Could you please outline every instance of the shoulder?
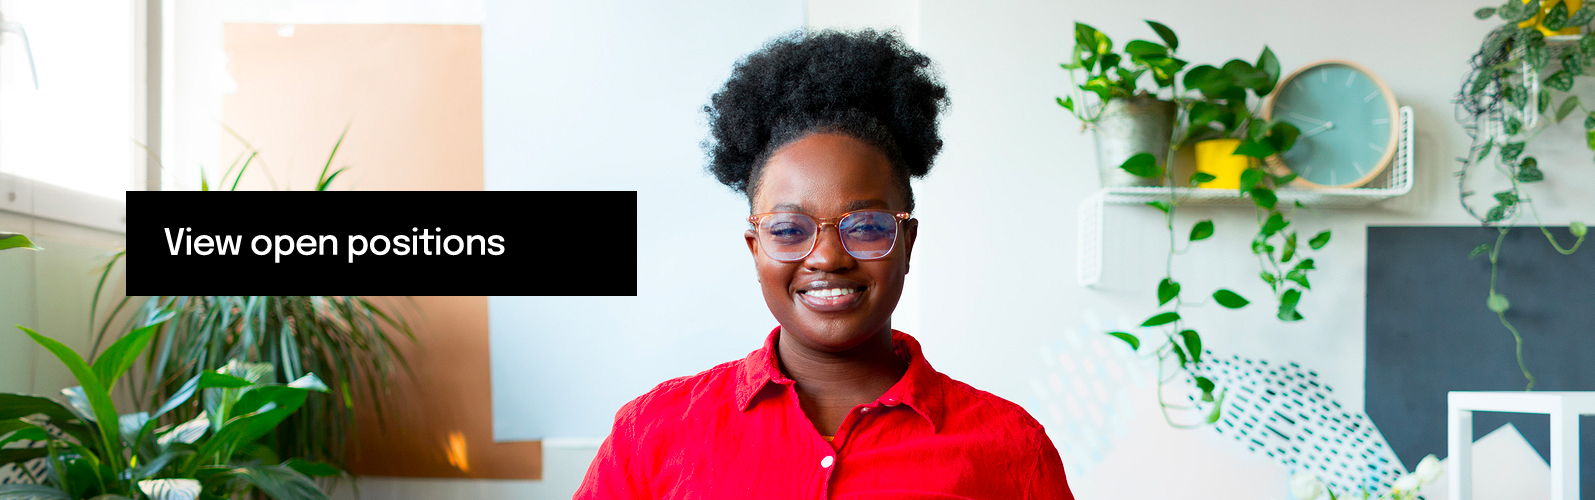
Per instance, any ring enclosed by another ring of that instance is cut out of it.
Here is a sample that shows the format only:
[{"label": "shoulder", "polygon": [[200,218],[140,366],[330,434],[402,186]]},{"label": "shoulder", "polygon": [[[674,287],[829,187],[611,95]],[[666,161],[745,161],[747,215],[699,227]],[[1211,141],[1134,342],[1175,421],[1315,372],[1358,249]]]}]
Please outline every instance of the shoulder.
[{"label": "shoulder", "polygon": [[999,396],[973,387],[966,383],[941,375],[944,379],[944,415],[948,426],[977,425],[995,426],[996,430],[1002,430],[1010,433],[1009,437],[1038,438],[1045,439],[1044,428],[1024,408]]},{"label": "shoulder", "polygon": [[710,406],[734,406],[736,381],[741,378],[744,360],[737,360],[723,363],[695,375],[679,377],[667,380],[624,405],[616,414],[617,423],[642,420],[653,421],[670,418],[677,420],[690,417],[684,412],[689,408],[704,408],[703,403],[719,403]]}]

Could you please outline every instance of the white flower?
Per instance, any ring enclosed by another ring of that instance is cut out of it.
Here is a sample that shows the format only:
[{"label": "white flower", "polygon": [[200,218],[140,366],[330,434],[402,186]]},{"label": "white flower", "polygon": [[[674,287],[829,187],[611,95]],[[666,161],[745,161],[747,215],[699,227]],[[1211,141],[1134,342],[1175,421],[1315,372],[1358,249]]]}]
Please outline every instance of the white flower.
[{"label": "white flower", "polygon": [[1419,478],[1413,474],[1407,474],[1400,477],[1393,485],[1393,492],[1409,492],[1417,489],[1419,485]]},{"label": "white flower", "polygon": [[1421,484],[1427,484],[1432,483],[1439,479],[1444,470],[1436,456],[1431,454],[1421,460],[1417,466],[1414,473]]},{"label": "white flower", "polygon": [[1290,479],[1290,487],[1292,495],[1298,500],[1315,500],[1324,495],[1325,488],[1322,482],[1314,476],[1304,473],[1296,473]]}]

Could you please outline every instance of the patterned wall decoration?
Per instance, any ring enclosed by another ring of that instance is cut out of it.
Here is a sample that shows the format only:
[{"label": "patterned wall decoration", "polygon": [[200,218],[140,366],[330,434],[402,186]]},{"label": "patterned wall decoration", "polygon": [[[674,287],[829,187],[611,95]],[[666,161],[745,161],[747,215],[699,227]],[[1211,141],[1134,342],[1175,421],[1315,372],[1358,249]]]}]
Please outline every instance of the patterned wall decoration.
[{"label": "patterned wall decoration", "polygon": [[1279,364],[1233,356],[1221,357],[1207,350],[1197,374],[1210,378],[1227,390],[1222,418],[1212,427],[1221,434],[1231,436],[1252,451],[1263,453],[1285,466],[1293,473],[1304,472],[1316,475],[1341,498],[1360,497],[1363,491],[1385,492],[1406,470],[1371,420],[1362,413],[1350,411],[1335,400],[1333,389],[1319,381],[1317,373],[1293,363]]}]

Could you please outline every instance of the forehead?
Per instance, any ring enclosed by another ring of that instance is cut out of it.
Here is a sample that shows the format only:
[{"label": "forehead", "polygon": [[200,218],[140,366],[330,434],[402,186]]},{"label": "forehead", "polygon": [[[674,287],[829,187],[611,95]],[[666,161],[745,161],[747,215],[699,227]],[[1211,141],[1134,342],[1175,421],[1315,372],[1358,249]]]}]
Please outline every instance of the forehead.
[{"label": "forehead", "polygon": [[830,133],[815,133],[793,142],[776,151],[764,165],[753,201],[754,212],[797,211],[820,215],[830,215],[862,208],[876,208],[903,210],[906,203],[895,178],[889,159],[879,149],[846,135]]}]

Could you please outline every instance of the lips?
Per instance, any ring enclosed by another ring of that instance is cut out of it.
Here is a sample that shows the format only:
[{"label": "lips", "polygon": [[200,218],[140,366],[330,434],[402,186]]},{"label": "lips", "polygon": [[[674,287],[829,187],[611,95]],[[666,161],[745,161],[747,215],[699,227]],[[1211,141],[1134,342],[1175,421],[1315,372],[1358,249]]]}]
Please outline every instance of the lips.
[{"label": "lips", "polygon": [[854,308],[862,301],[863,292],[868,288],[858,282],[842,279],[812,281],[799,288],[795,294],[798,301],[816,312],[838,312]]}]

